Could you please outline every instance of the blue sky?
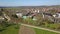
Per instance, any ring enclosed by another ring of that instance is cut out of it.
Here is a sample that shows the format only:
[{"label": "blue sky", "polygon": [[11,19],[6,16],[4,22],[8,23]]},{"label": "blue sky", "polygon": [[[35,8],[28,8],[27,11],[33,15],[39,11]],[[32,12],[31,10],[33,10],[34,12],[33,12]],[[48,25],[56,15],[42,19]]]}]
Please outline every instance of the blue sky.
[{"label": "blue sky", "polygon": [[0,0],[0,6],[35,6],[48,5],[60,5],[60,0]]}]

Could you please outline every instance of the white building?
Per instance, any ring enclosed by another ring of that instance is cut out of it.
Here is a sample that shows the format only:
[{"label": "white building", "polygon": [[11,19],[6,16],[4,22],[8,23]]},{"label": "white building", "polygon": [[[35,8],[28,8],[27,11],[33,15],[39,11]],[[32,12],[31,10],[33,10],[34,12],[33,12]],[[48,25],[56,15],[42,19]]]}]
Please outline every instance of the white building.
[{"label": "white building", "polygon": [[53,17],[58,18],[60,18],[60,13],[55,13],[57,14],[53,15]]},{"label": "white building", "polygon": [[60,18],[60,13],[57,13],[57,17]]},{"label": "white building", "polygon": [[16,13],[16,14],[19,18],[23,16],[23,14],[21,13]]},{"label": "white building", "polygon": [[60,13],[56,13],[55,15],[52,16],[56,19],[53,20],[57,23],[60,23]]},{"label": "white building", "polygon": [[38,13],[39,13],[39,10],[36,10],[33,12]]},{"label": "white building", "polygon": [[56,17],[56,15],[53,15],[53,17]]}]

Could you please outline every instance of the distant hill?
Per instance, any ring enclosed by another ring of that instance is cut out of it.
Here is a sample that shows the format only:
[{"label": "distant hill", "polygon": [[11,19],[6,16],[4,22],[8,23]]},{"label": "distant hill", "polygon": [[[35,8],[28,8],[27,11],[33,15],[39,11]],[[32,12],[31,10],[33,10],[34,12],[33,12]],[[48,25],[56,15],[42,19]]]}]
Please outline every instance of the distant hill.
[{"label": "distant hill", "polygon": [[0,6],[0,8],[36,8],[47,7],[60,7],[60,5],[54,5],[50,6],[7,6],[9,7],[2,6],[4,7]]}]

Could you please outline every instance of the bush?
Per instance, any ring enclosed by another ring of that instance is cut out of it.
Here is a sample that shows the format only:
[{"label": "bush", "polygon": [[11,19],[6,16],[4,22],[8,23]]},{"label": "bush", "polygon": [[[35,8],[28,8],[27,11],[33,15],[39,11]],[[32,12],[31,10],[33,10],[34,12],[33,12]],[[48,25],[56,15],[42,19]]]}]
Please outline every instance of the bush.
[{"label": "bush", "polygon": [[[2,21],[2,23],[0,23],[0,31],[5,31],[3,30],[7,29],[7,27],[14,25],[16,24],[10,22]],[[17,26],[18,26],[18,25],[17,24]]]},{"label": "bush", "polygon": [[15,27],[17,29],[19,29],[20,24],[16,24]]},{"label": "bush", "polygon": [[49,28],[57,30],[60,29],[60,24],[49,24]]}]

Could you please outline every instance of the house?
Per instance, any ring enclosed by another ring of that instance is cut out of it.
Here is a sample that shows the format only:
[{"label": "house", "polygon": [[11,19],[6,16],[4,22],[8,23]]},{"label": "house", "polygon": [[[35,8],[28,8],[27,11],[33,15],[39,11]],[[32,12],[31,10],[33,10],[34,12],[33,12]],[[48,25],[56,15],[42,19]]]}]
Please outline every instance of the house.
[{"label": "house", "polygon": [[56,15],[53,15],[53,17],[56,17]]},{"label": "house", "polygon": [[37,10],[37,14],[38,13],[41,11]]},{"label": "house", "polygon": [[24,15],[21,13],[17,13],[15,14],[19,17],[17,18],[20,18]]},{"label": "house", "polygon": [[35,11],[32,12],[34,13],[40,13],[40,11],[39,10],[35,10]]},{"label": "house", "polygon": [[60,22],[60,12],[57,13],[53,15],[54,19],[54,21],[57,22],[55,23]]},{"label": "house", "polygon": [[50,21],[54,22],[54,19],[52,14],[50,13],[46,13],[44,12],[42,13],[43,19],[51,20]]},{"label": "house", "polygon": [[56,12],[56,17],[59,18],[60,18],[60,12],[58,12],[57,14]]},{"label": "house", "polygon": [[37,14],[35,13],[27,12],[26,15],[23,16],[24,19],[29,18],[34,19],[32,20],[37,20],[33,17]]},{"label": "house", "polygon": [[15,14],[19,17],[17,18],[24,18],[22,19],[30,18],[34,20],[37,20],[33,17],[37,14],[35,13],[33,13],[29,11],[25,12],[18,12]]},{"label": "house", "polygon": [[52,16],[52,14],[43,12],[42,14],[44,19],[45,17],[46,16]]}]

